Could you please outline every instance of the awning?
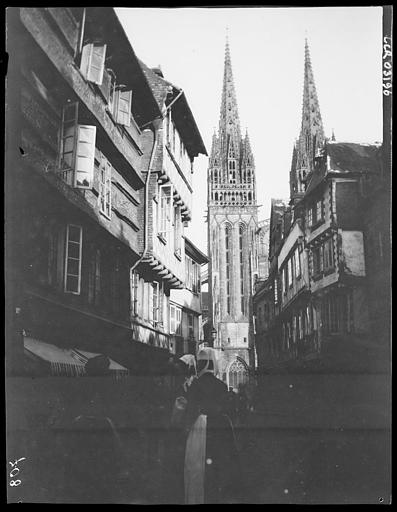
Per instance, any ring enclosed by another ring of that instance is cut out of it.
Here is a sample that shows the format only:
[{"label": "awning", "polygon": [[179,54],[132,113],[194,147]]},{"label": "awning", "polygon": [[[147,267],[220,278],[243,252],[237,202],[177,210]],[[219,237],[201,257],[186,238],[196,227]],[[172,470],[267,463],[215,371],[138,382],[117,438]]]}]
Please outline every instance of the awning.
[{"label": "awning", "polygon": [[[24,347],[27,352],[49,363],[51,368],[51,375],[55,375],[80,376],[85,374],[85,365],[88,360],[101,354],[89,352],[74,348],[72,349],[63,349],[54,345],[29,337],[24,337]],[[128,369],[113,360],[109,358],[110,362],[109,370],[118,374],[129,374]]]}]

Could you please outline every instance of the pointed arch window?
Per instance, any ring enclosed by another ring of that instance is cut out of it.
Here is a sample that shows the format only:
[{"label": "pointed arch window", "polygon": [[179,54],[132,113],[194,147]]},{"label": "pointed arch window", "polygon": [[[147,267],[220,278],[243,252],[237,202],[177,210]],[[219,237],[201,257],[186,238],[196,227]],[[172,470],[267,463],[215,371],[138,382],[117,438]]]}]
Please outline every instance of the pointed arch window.
[{"label": "pointed arch window", "polygon": [[234,160],[229,160],[228,166],[229,170],[229,181],[231,184],[235,184],[236,182],[236,161]]},{"label": "pointed arch window", "polygon": [[231,260],[232,256],[231,251],[232,247],[231,246],[231,226],[227,224],[225,227],[225,249],[226,271],[226,305],[227,313],[230,314],[231,312]]},{"label": "pointed arch window", "polygon": [[218,254],[219,256],[218,249],[217,240],[216,227],[212,232],[212,254],[213,270],[216,271],[218,270]]},{"label": "pointed arch window", "polygon": [[239,253],[240,275],[240,286],[241,308],[241,312],[244,316],[246,314],[246,310],[245,305],[246,304],[244,291],[244,254],[243,250],[244,244],[245,228],[245,224],[240,224],[239,229]]}]

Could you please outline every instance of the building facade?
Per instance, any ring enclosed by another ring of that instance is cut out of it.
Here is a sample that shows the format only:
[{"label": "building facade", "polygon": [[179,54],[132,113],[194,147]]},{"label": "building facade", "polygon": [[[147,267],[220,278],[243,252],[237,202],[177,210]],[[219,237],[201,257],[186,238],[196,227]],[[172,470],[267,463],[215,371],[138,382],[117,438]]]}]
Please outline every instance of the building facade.
[{"label": "building facade", "polygon": [[268,278],[269,274],[269,239],[270,219],[266,219],[258,222],[258,227],[257,231],[258,249],[258,261],[257,265],[258,269],[258,274],[257,283],[264,280]]},{"label": "building facade", "polygon": [[220,376],[231,386],[236,387],[247,379],[249,369],[254,367],[254,342],[252,316],[252,297],[253,285],[258,274],[257,261],[257,207],[255,169],[253,156],[248,135],[241,135],[229,47],[227,42],[226,47],[220,117],[218,133],[213,135],[208,174],[208,228],[210,319],[212,328],[216,333],[214,347],[218,350]]},{"label": "building facade", "polygon": [[[380,144],[362,144],[336,141],[333,133],[331,140],[325,137],[307,41],[305,45],[304,83],[301,130],[293,149],[290,177],[290,206],[283,205],[277,209],[276,202],[272,201],[269,247],[269,279],[258,287],[254,300],[256,319],[256,342],[260,369],[307,367],[312,368],[325,366],[329,369],[361,370],[379,367],[386,359],[390,304],[390,291],[388,286],[390,253],[388,185],[382,158],[384,151]],[[373,339],[377,328],[384,342],[375,343]],[[378,303],[371,290],[376,289],[381,297]]]},{"label": "building facade", "polygon": [[[182,224],[190,219],[190,180],[194,155],[205,150],[186,100],[175,87],[164,83],[162,97],[149,79],[147,69],[137,58],[112,8],[16,8],[9,11],[9,47],[14,49],[8,81],[7,175],[7,265],[9,270],[6,287],[8,313],[7,338],[7,360],[10,373],[23,371],[24,352],[34,356],[41,354],[50,364],[51,371],[71,371],[76,362],[72,359],[63,366],[52,360],[47,345],[104,354],[130,371],[147,373],[169,359],[169,307],[166,300],[172,287],[183,288],[185,280],[184,247],[170,246],[170,238],[183,245]],[[165,162],[166,141],[163,137],[174,109],[179,140],[178,154],[185,164]],[[153,215],[154,200],[162,204],[161,213]],[[161,199],[153,188],[163,185]],[[167,189],[167,172],[173,174]]]},{"label": "building facade", "polygon": [[202,265],[208,264],[208,258],[185,236],[185,285],[183,290],[171,289],[170,300],[170,351],[179,357],[188,353],[196,355],[199,343],[202,337],[202,320],[201,279],[201,271]]}]

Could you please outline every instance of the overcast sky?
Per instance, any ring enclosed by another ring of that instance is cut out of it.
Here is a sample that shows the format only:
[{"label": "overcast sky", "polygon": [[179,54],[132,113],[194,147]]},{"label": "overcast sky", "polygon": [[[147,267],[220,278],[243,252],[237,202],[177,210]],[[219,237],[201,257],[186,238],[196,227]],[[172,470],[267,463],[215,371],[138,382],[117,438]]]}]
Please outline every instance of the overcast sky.
[{"label": "overcast sky", "polygon": [[[289,198],[289,173],[294,139],[299,136],[303,86],[304,40],[308,37],[314,75],[326,137],[331,136],[333,128],[337,141],[371,142],[382,141],[382,7],[351,7],[261,8],[116,8],[116,11],[138,57],[151,67],[160,65],[166,79],[184,90],[208,152],[211,148],[211,139],[214,127],[218,127],[222,85],[226,31],[228,27],[233,72],[242,131],[247,127],[255,160],[258,192],[259,220],[270,217],[270,198]],[[204,221],[206,202],[207,157],[199,157],[195,162],[193,205],[193,221],[185,234],[206,253],[206,225]]]}]

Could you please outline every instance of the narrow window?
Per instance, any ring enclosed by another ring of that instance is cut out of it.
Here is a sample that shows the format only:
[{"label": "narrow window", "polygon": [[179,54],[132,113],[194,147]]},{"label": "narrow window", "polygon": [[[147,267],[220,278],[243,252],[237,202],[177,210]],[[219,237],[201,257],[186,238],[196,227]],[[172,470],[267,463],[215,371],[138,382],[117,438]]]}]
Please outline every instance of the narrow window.
[{"label": "narrow window", "polygon": [[170,306],[170,334],[175,334],[176,330],[176,310],[175,306],[171,305]]},{"label": "narrow window", "polygon": [[160,302],[159,283],[155,281],[152,284],[152,321],[155,326],[159,321],[159,308]]},{"label": "narrow window", "polygon": [[322,220],[323,216],[323,211],[322,200],[318,200],[316,204],[316,220],[317,222],[321,220]]},{"label": "narrow window", "polygon": [[110,219],[111,213],[111,171],[112,167],[109,161],[101,154],[100,170],[99,175],[100,175],[99,184],[99,194],[98,198],[100,207],[100,211],[106,216]]},{"label": "narrow window", "polygon": [[181,256],[181,245],[182,227],[182,223],[180,206],[175,206],[174,209],[174,250],[176,255],[180,258]]},{"label": "narrow window", "polygon": [[307,219],[308,225],[310,228],[313,224],[313,219],[312,208],[309,208],[307,214]]},{"label": "narrow window", "polygon": [[301,276],[301,267],[300,252],[299,248],[296,248],[295,251],[294,255],[295,271],[295,275],[296,279],[299,279]]},{"label": "narrow window", "polygon": [[66,246],[65,263],[64,286],[64,291],[67,293],[80,294],[81,282],[81,271],[82,249],[82,227],[70,224],[68,223],[66,233]]},{"label": "narrow window", "polygon": [[176,334],[181,336],[182,334],[182,311],[180,308],[176,308]]},{"label": "narrow window", "polygon": [[290,257],[287,263],[288,275],[288,284],[290,288],[292,287],[293,283],[293,272],[292,257]]},{"label": "narrow window", "polygon": [[160,188],[160,216],[159,221],[160,225],[159,234],[166,240],[169,238],[172,227],[172,193],[173,189],[172,185],[161,185]]},{"label": "narrow window", "polygon": [[333,251],[333,243],[332,238],[330,238],[325,242],[324,247],[324,269],[328,269],[333,268],[334,264]]},{"label": "narrow window", "polygon": [[188,314],[188,332],[189,338],[194,338],[194,318],[193,314]]},{"label": "narrow window", "polygon": [[312,253],[313,255],[313,272],[314,276],[315,276],[321,273],[322,269],[322,247],[320,246],[315,248],[314,248]]},{"label": "narrow window", "polygon": [[245,308],[244,284],[244,261],[243,257],[244,253],[243,254],[244,238],[244,226],[240,225],[239,230],[239,247],[240,269],[240,285],[241,307],[241,313],[244,314],[246,313]]},{"label": "narrow window", "polygon": [[226,225],[225,232],[225,245],[226,267],[226,291],[227,313],[230,314],[231,312],[231,282],[230,284],[231,278],[231,246],[230,227]]},{"label": "narrow window", "polygon": [[95,305],[99,305],[100,298],[101,284],[101,267],[100,269],[101,261],[101,253],[99,249],[97,249],[91,252],[91,256],[89,273],[88,282],[88,303]]},{"label": "narrow window", "polygon": [[131,274],[131,305],[132,315],[136,316],[137,314],[138,316],[138,305],[139,279],[139,275],[137,272],[133,271]]}]

